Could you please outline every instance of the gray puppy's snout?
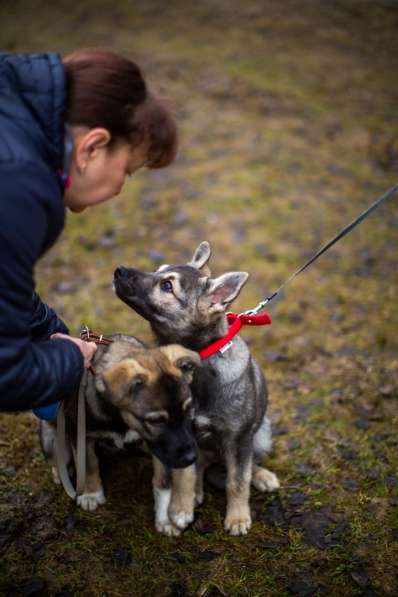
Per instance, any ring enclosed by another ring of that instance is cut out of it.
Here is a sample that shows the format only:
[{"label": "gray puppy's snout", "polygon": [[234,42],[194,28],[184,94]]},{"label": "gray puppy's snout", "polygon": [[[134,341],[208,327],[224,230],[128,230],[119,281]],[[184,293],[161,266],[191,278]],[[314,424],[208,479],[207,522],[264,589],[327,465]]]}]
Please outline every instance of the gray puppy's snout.
[{"label": "gray puppy's snout", "polygon": [[125,278],[129,276],[129,270],[123,266],[118,266],[120,267],[117,267],[114,273],[114,277],[117,278]]}]

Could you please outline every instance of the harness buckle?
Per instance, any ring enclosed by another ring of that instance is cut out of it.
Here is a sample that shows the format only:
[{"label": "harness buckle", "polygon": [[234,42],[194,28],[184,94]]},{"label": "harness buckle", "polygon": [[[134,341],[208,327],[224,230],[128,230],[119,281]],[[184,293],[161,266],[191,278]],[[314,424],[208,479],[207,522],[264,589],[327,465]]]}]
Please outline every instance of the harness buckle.
[{"label": "harness buckle", "polygon": [[230,341],[218,350],[221,356],[230,348],[231,348],[233,344],[233,340]]}]

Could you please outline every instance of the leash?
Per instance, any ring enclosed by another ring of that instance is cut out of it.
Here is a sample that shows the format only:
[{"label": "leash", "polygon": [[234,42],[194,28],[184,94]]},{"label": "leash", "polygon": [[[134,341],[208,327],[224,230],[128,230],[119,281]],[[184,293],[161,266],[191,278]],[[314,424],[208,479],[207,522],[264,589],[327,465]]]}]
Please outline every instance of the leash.
[{"label": "leash", "polygon": [[60,406],[57,417],[57,429],[55,442],[56,450],[56,462],[59,476],[65,491],[70,498],[74,500],[84,492],[86,476],[86,424],[85,401],[85,393],[88,381],[88,370],[85,370],[80,384],[78,398],[77,427],[77,440],[75,461],[76,467],[76,488],[74,488],[67,469],[67,462],[68,450],[66,444],[66,427],[64,403]]},{"label": "leash", "polygon": [[395,193],[398,189],[398,184],[396,184],[375,201],[355,219],[341,230],[331,239],[326,243],[309,259],[298,269],[286,279],[278,289],[259,303],[254,309],[250,309],[239,314],[229,313],[227,315],[228,323],[230,327],[227,334],[199,352],[201,359],[205,359],[217,353],[221,355],[232,346],[233,338],[239,331],[242,325],[266,325],[271,323],[271,316],[266,311],[262,316],[258,313],[263,310],[265,306],[277,296],[285,286],[306,269],[324,253],[363,221],[385,201]]},{"label": "leash", "polygon": [[398,183],[388,190],[380,197],[375,201],[355,219],[341,230],[331,239],[326,243],[307,261],[289,277],[283,283],[275,292],[268,296],[253,309],[247,310],[240,315],[255,315],[264,309],[265,305],[275,298],[286,285],[306,269],[324,253],[363,221],[385,201],[393,195],[398,189]]},{"label": "leash", "polygon": [[[85,399],[89,372],[95,374],[94,370],[91,366],[84,371],[79,388],[78,398],[75,465],[76,465],[76,489],[73,485],[67,469],[68,451],[66,444],[66,427],[64,403],[62,402],[57,415],[57,428],[55,442],[56,462],[59,476],[65,491],[70,498],[74,500],[84,493],[86,477],[86,418]],[[91,332],[86,325],[80,333],[80,338],[85,341],[103,345],[108,345],[114,342],[112,339]]]}]

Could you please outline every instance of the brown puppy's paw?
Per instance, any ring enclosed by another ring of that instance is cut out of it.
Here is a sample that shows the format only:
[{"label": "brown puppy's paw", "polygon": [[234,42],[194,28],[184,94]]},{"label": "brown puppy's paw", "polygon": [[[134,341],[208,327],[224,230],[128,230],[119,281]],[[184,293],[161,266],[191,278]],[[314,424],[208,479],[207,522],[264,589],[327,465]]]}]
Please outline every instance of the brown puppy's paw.
[{"label": "brown puppy's paw", "polygon": [[193,522],[194,516],[194,511],[181,511],[177,512],[169,510],[169,516],[173,524],[178,528],[182,530],[186,528],[189,524]]},{"label": "brown puppy's paw", "polygon": [[77,503],[83,510],[88,511],[95,511],[99,505],[105,504],[106,499],[102,488],[97,491],[90,493],[85,493],[77,497]]},{"label": "brown puppy's paw", "polygon": [[171,537],[174,536],[176,537],[180,535],[181,531],[168,520],[157,520],[155,523],[155,527],[158,532]]}]

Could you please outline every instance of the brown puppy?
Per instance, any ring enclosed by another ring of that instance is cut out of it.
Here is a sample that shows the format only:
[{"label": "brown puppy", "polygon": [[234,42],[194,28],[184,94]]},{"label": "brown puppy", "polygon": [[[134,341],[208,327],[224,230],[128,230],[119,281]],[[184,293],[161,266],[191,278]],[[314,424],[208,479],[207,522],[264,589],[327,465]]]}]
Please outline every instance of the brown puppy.
[{"label": "brown puppy", "polygon": [[[112,345],[98,347],[93,363],[93,373],[89,373],[86,391],[87,461],[86,488],[76,502],[84,509],[92,511],[105,500],[95,448],[96,440],[110,437],[118,448],[132,441],[144,440],[153,455],[154,469],[154,489],[156,529],[170,535],[179,535],[178,527],[170,519],[169,512],[178,520],[182,519],[187,523],[191,522],[193,504],[187,502],[187,496],[192,495],[191,485],[195,482],[193,463],[196,459],[196,443],[192,429],[193,409],[190,387],[194,368],[200,364],[199,355],[176,344],[148,350],[137,338],[123,335],[114,335]],[[48,460],[54,460],[54,446],[55,426],[41,420],[40,434],[43,451]],[[68,400],[65,406],[70,452],[74,451],[75,440],[76,396]]]}]

